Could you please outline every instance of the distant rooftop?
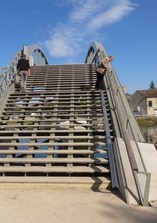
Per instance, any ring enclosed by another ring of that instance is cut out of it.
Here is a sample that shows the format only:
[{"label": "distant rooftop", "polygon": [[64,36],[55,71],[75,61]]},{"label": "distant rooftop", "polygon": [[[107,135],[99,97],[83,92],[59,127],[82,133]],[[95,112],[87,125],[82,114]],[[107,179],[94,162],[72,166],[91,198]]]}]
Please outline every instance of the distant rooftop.
[{"label": "distant rooftop", "polygon": [[147,98],[156,98],[157,96],[157,89],[150,89],[148,90],[137,90],[137,92]]}]

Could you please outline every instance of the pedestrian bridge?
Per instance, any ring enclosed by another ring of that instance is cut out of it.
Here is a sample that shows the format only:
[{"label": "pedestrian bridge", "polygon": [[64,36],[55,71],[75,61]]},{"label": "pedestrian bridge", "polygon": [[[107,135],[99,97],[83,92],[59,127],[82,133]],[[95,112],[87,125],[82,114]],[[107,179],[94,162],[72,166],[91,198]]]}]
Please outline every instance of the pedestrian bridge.
[{"label": "pedestrian bridge", "polygon": [[72,185],[87,184],[97,188],[117,189],[128,204],[150,205],[155,204],[157,197],[157,154],[154,145],[146,143],[142,135],[138,125],[131,110],[118,78],[111,63],[104,78],[104,90],[96,91],[94,88],[96,80],[95,68],[107,54],[102,44],[96,42],[92,42],[87,52],[84,64],[50,65],[39,46],[24,46],[23,50],[29,59],[31,66],[31,75],[27,80],[27,88],[25,92],[19,92],[19,86],[15,83],[16,75],[16,65],[21,52],[17,52],[9,66],[2,68],[0,87],[0,183],[35,183],[68,184]]}]

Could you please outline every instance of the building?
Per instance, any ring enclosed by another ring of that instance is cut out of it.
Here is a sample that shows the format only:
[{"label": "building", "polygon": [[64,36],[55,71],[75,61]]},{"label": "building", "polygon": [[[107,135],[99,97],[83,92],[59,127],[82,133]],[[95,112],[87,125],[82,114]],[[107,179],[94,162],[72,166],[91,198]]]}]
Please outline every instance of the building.
[{"label": "building", "polygon": [[157,116],[157,89],[150,89],[148,90],[138,90],[131,96],[129,100],[130,106],[135,115],[144,116],[142,115],[151,116]]}]

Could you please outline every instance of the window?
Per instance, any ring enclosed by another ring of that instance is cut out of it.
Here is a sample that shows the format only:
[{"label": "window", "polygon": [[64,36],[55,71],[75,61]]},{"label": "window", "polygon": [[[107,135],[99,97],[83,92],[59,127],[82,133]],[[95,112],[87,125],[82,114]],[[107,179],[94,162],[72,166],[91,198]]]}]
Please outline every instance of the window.
[{"label": "window", "polygon": [[148,101],[148,106],[151,107],[152,107],[152,101]]}]

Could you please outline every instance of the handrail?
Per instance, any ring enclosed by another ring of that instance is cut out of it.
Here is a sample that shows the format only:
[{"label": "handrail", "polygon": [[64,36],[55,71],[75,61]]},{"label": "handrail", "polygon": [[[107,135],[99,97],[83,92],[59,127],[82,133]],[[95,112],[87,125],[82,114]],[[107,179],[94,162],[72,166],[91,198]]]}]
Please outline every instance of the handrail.
[{"label": "handrail", "polygon": [[[127,146],[128,150],[128,152],[131,164],[133,170],[138,170],[137,162],[136,161],[132,148],[130,141],[130,140],[126,131],[125,130],[125,122],[124,124],[123,119],[121,115],[122,114],[120,110],[119,104],[116,98],[115,88],[112,85],[112,80],[110,79],[110,75],[108,75],[111,88],[113,99],[114,97],[114,103],[115,101],[116,108],[118,112],[120,122],[123,134],[124,140]],[[95,58],[98,54],[100,50],[98,49],[94,58],[93,57],[93,62]],[[101,60],[100,61],[103,59],[101,53],[100,56]],[[107,75],[108,73],[108,68],[106,73]]]},{"label": "handrail", "polygon": [[[114,71],[114,76],[117,88],[117,91],[120,91],[121,96],[123,96],[122,100],[123,100],[125,104],[124,109],[126,109],[126,117],[130,119],[131,121],[131,123],[134,127],[134,131],[136,139],[137,140],[143,142],[145,142],[145,140],[143,136],[135,118],[129,105],[125,95],[121,87],[121,85],[116,74],[115,73],[113,67],[112,68],[113,73]],[[92,42],[89,48],[86,58],[85,63],[90,63],[88,64],[95,63],[96,65],[100,64],[101,60],[106,57],[107,57],[107,53],[106,53],[104,48],[102,44],[97,42]],[[120,136],[118,132],[116,134]]]},{"label": "handrail", "polygon": [[108,117],[107,118],[107,113],[104,97],[103,90],[100,90],[101,100],[103,110],[104,122],[105,127],[106,131],[106,138],[107,150],[109,155],[110,165],[111,176],[112,182],[112,188],[117,188],[119,187],[118,182],[117,176],[117,172],[115,164],[115,160],[113,152],[113,146],[112,144],[110,131]]},{"label": "handrail", "polygon": [[138,170],[138,166],[133,152],[129,137],[125,129],[125,125],[124,120],[122,116],[121,107],[120,107],[116,96],[115,89],[112,83],[111,76],[108,71],[107,69],[106,75],[109,74],[108,76],[111,88],[113,99],[114,97],[115,106],[117,113],[119,117],[120,118],[118,118],[121,129],[122,129],[123,137],[124,140],[126,145],[127,145],[127,148],[130,160],[131,165],[133,170]]},{"label": "handrail", "polygon": [[[128,155],[130,161],[130,165],[132,170],[137,190],[139,197],[139,199],[142,205],[148,205],[148,202],[150,186],[151,173],[148,173],[141,153],[139,148],[138,141],[144,141],[142,134],[129,106],[119,81],[116,75],[112,66],[110,65],[109,70],[108,68],[107,73],[104,78],[104,83],[108,84],[108,91],[110,95],[111,99],[112,107],[114,107],[114,114],[115,114],[117,118],[116,119],[117,124],[120,131],[117,131],[118,136],[120,132],[120,137],[122,137],[125,143]],[[90,47],[86,58],[86,63],[94,63],[98,65],[101,61],[103,58],[107,57],[107,53],[105,51],[104,47],[99,43],[97,43],[93,42]],[[142,167],[145,170],[141,171],[139,170],[138,165],[135,158],[134,152],[132,146],[131,141],[132,139],[135,143],[137,152],[141,161]],[[142,195],[140,184],[137,174],[145,174],[146,176],[146,182],[144,191],[144,195]],[[91,52],[91,57],[90,54],[90,50]],[[95,53],[92,52],[94,51]]]},{"label": "handrail", "polygon": [[[139,170],[134,154],[127,130],[127,128],[125,128],[125,125],[124,120],[122,116],[123,112],[122,110],[122,106],[119,106],[119,102],[118,99],[121,99],[122,99],[120,94],[116,95],[116,90],[114,85],[113,87],[113,82],[112,78],[114,78],[113,72],[108,70],[106,74],[108,78],[111,88],[112,95],[114,99],[115,105],[115,110],[117,113],[119,122],[122,132],[124,141],[126,145],[126,147],[128,154],[134,177],[136,183],[137,189],[141,202],[141,204],[146,205],[148,205],[148,197],[149,192],[151,175],[147,170],[141,153],[135,136],[134,133],[130,120],[127,120],[130,126],[130,129],[132,133],[133,138],[135,142],[136,146],[138,152],[144,169],[144,171],[139,171]],[[139,181],[136,173],[146,174],[146,183],[144,192],[144,196],[142,196],[142,194]],[[123,103],[123,100],[122,103],[124,107],[125,107]],[[118,97],[119,95],[119,98]]]},{"label": "handrail", "polygon": [[[114,159],[113,148],[111,138],[109,127],[109,124],[107,114],[105,103],[103,92],[104,91],[100,91],[102,107],[103,109],[104,122],[106,131],[106,140],[108,153],[109,155],[111,176],[112,182],[112,188],[118,188],[119,186],[117,176],[117,172],[114,160],[116,159]],[[97,50],[94,54],[90,62],[91,63],[93,63],[100,52],[100,51],[98,48]]]}]

